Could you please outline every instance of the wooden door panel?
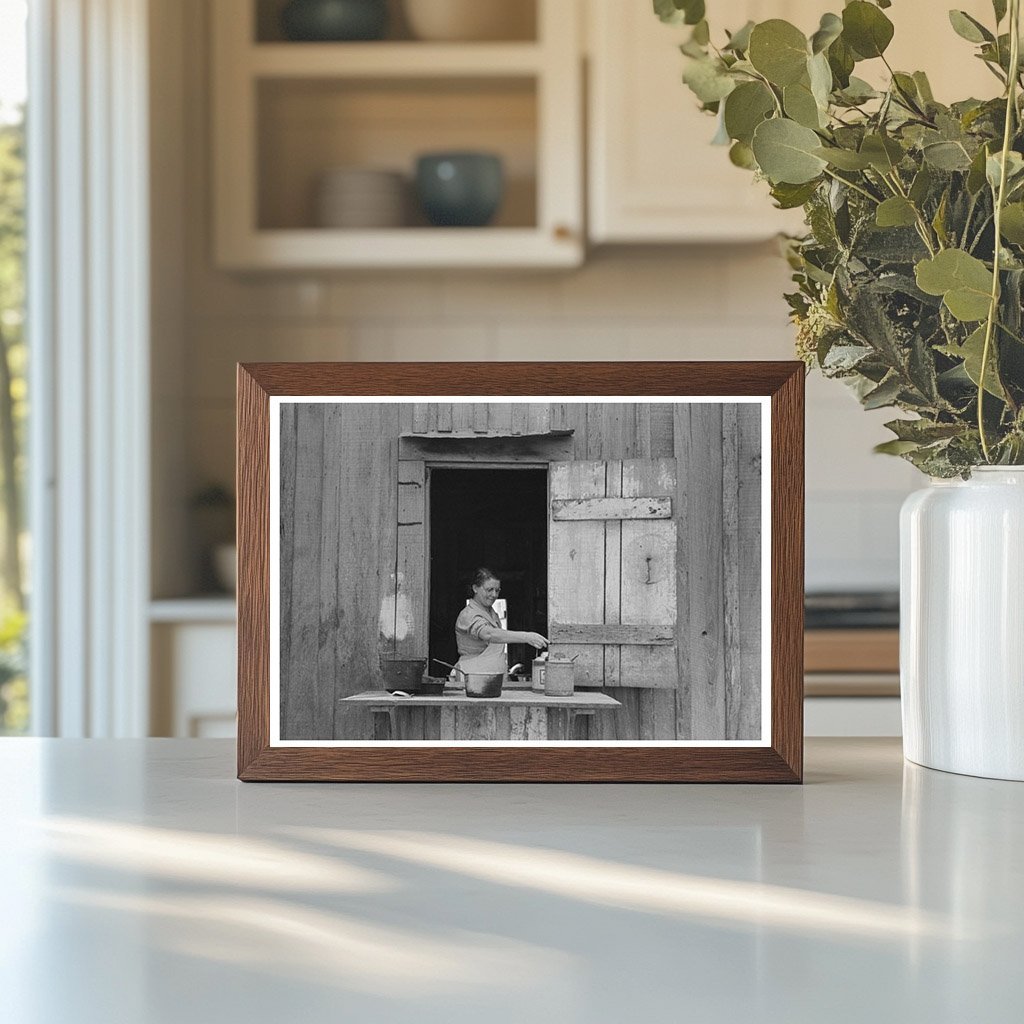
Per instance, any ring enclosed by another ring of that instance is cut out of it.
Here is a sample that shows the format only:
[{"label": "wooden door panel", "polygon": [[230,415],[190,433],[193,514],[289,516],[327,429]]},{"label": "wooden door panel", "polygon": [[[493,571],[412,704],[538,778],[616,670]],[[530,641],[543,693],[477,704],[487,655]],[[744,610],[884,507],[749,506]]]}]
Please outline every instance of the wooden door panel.
[{"label": "wooden door panel", "polygon": [[[676,570],[677,522],[673,519],[629,520],[622,523],[621,617],[621,623],[668,627],[675,631],[677,616]],[[679,681],[675,645],[631,644],[620,647],[620,686],[674,689]],[[676,490],[676,466],[674,458],[651,460],[628,460],[622,463],[622,493],[624,498],[674,495]]]},{"label": "wooden door panel", "polygon": [[676,486],[676,468],[674,459],[640,459],[620,461],[586,461],[551,465],[552,520],[549,559],[550,638],[553,652],[577,655],[578,686],[589,686],[674,689],[678,681],[676,650],[676,520],[670,518]]},{"label": "wooden door panel", "polygon": [[[605,523],[601,521],[571,521],[551,522],[549,534],[549,621],[573,624],[602,624],[605,620]],[[550,494],[552,501],[580,498],[604,497],[606,490],[606,465],[603,461],[553,462],[550,471]],[[579,686],[604,686],[604,647],[598,644],[568,645],[556,642],[551,645],[551,652],[575,655]]]}]

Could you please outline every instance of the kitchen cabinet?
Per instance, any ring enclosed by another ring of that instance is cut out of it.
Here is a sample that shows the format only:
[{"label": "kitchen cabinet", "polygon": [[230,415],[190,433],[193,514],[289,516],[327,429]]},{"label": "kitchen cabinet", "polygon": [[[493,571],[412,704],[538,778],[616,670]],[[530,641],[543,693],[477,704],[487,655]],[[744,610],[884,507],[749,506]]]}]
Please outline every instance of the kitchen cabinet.
[{"label": "kitchen cabinet", "polygon": [[[280,38],[275,0],[220,0],[211,6],[213,36],[212,115],[214,246],[217,265],[232,269],[380,267],[529,267],[577,265],[583,257],[581,68],[578,5],[561,0],[516,0],[525,6],[536,5],[534,38],[491,42],[421,43],[398,30],[394,38],[371,42],[292,42]],[[420,153],[457,150],[493,151],[503,159],[506,183],[504,199],[494,224],[482,228],[430,227],[410,197],[403,227],[350,229],[318,226],[313,197],[324,174],[340,167],[400,172],[409,181]]]},{"label": "kitchen cabinet", "polygon": [[[753,241],[804,229],[801,211],[777,211],[769,198],[766,184],[754,182],[750,173],[730,164],[726,148],[709,145],[716,128],[714,119],[700,112],[694,97],[680,81],[684,62],[677,48],[690,29],[660,24],[647,2],[588,0],[588,214],[590,239],[593,243]],[[952,33],[945,11],[924,0],[903,0],[886,11],[897,29],[888,56],[894,67],[928,72],[937,98],[945,102],[972,96],[994,96],[997,83],[972,55],[972,46]],[[750,20],[785,18],[810,34],[829,5],[822,0],[708,0],[708,15],[714,39]],[[878,85],[888,76],[880,61],[859,63],[857,74]],[[971,0],[961,6],[987,24],[993,19],[989,0]]]},{"label": "kitchen cabinet", "polygon": [[[777,211],[773,206],[765,183],[755,183],[750,173],[730,164],[727,148],[709,144],[716,131],[716,120],[700,112],[690,91],[680,82],[684,63],[677,46],[688,37],[689,27],[663,25],[652,13],[650,3],[624,3],[620,0],[589,0],[588,103],[588,219],[590,240],[595,243],[748,241],[766,239],[782,231],[798,231],[803,222],[799,211]],[[802,7],[808,11],[821,8],[820,0],[744,0],[726,5],[709,3],[709,19],[716,37],[726,28],[738,28],[749,19],[783,17],[817,25],[817,15],[800,17]]]},{"label": "kitchen cabinet", "polygon": [[214,597],[153,601],[150,607],[151,637],[151,735],[196,738],[219,738],[235,736],[236,704],[236,609],[233,597]]}]

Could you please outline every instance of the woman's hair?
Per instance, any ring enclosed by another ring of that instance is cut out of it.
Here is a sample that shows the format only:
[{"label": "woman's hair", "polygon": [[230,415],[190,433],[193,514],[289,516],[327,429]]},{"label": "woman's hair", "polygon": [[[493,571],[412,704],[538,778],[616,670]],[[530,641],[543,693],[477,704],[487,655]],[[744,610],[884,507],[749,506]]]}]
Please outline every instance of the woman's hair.
[{"label": "woman's hair", "polygon": [[484,585],[488,580],[492,579],[497,580],[500,584],[500,577],[493,571],[485,567],[479,567],[476,571],[472,579],[469,590],[471,595],[476,587]]}]

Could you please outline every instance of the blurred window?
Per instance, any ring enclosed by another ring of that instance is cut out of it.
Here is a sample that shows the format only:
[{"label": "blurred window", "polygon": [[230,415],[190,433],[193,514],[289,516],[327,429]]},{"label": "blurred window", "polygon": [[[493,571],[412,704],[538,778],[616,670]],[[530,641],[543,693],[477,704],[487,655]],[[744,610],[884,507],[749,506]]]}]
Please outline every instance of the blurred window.
[{"label": "blurred window", "polygon": [[25,174],[26,52],[27,0],[0,0],[0,736],[27,732],[30,724],[26,645],[28,604],[26,588],[30,550],[26,519],[26,430],[28,407],[25,320]]}]

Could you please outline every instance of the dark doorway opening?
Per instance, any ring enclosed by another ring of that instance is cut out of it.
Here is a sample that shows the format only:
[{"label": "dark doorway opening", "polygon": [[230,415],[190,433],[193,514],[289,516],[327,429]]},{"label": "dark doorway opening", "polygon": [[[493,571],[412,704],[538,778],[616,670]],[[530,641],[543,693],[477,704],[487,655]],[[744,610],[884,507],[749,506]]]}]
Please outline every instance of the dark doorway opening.
[{"label": "dark doorway opening", "polygon": [[[468,587],[476,570],[482,566],[493,570],[502,580],[502,596],[508,603],[508,629],[547,633],[547,545],[548,489],[546,469],[450,469],[432,468],[430,472],[429,525],[430,534],[429,655],[453,664],[458,658],[453,625],[471,592]],[[526,644],[509,645],[509,666],[519,662],[528,665],[536,652]],[[445,670],[431,661],[430,674],[444,674]]]}]

